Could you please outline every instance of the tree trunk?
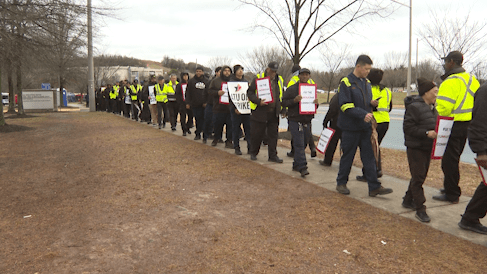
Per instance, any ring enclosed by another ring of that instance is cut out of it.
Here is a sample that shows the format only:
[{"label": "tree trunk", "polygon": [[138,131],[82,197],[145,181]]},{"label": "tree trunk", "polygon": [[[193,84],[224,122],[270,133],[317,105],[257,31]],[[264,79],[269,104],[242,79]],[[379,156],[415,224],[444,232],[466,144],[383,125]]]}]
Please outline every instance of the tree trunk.
[{"label": "tree trunk", "polygon": [[299,6],[299,3],[295,2],[295,15],[294,30],[293,28],[294,34],[294,51],[293,62],[295,65],[299,65],[300,61],[300,51],[299,47],[300,43],[299,30],[299,22],[300,10],[301,6]]},{"label": "tree trunk", "polygon": [[4,60],[6,61],[7,75],[8,90],[9,96],[9,101],[8,112],[6,113],[16,113],[15,108],[15,94],[13,85],[13,81],[12,77],[13,71],[12,63],[11,59],[8,57]]},{"label": "tree trunk", "polygon": [[22,72],[21,70],[22,68],[21,51],[20,46],[18,50],[19,50],[16,62],[16,84],[18,103],[18,115],[24,115],[25,113],[23,108],[22,95]]}]

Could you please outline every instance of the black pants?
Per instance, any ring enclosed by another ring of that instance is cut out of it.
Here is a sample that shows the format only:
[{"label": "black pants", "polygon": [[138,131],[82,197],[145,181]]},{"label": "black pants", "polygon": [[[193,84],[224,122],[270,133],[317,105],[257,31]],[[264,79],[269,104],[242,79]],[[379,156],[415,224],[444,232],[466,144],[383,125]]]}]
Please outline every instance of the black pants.
[{"label": "black pants", "polygon": [[458,199],[461,194],[461,190],[459,186],[460,175],[459,172],[459,164],[460,156],[464,149],[466,142],[469,122],[454,122],[452,129],[441,164],[441,167],[444,174],[444,184],[445,192],[447,199],[453,201]]},{"label": "black pants", "polygon": [[186,124],[188,128],[192,128],[194,125],[194,118],[193,111],[190,107],[190,109],[186,109],[187,120]]},{"label": "black pants", "polygon": [[184,104],[180,104],[179,108],[180,120],[181,128],[183,132],[183,133],[188,132],[189,128],[188,129],[186,118],[187,120],[187,112],[186,105],[183,103]]},{"label": "black pants", "polygon": [[168,109],[170,122],[171,124],[171,128],[176,128],[177,121],[177,117],[179,112],[179,106],[177,102],[175,101],[170,101],[167,103],[167,107]]},{"label": "black pants", "polygon": [[[191,107],[191,109],[194,115],[196,122],[196,127],[195,134],[196,136],[200,136],[203,131],[204,123],[205,122],[204,115],[204,107],[200,106],[198,107]],[[189,120],[188,123],[189,125]]]},{"label": "black pants", "polygon": [[335,127],[335,132],[329,143],[324,155],[324,163],[327,165],[331,165],[333,160],[333,157],[335,153],[337,146],[338,142],[341,138],[341,134],[342,134],[341,130],[337,127],[336,129]]},{"label": "black pants", "polygon": [[137,101],[132,101],[132,119],[136,120],[137,122],[139,118],[139,105]]},{"label": "black pants", "polygon": [[277,147],[278,133],[279,119],[274,112],[267,112],[267,122],[260,122],[255,120],[251,118],[250,125],[251,135],[251,139],[250,154],[254,155],[258,155],[262,141],[267,130],[268,157],[271,158],[277,157]]},{"label": "black pants", "polygon": [[480,218],[485,217],[487,210],[487,186],[481,181],[475,192],[472,198],[468,204],[462,218],[463,219],[469,222],[478,223]]},{"label": "black pants", "polygon": [[130,118],[131,104],[126,104],[125,102],[124,107],[124,117],[129,118]]},{"label": "black pants", "polygon": [[426,178],[429,169],[431,156],[431,149],[427,150],[424,150],[412,148],[407,148],[407,155],[411,177],[408,189],[404,197],[404,201],[407,203],[413,202],[414,207],[418,211],[423,211],[426,209],[424,205],[425,199],[423,187],[423,184]]},{"label": "black pants", "polygon": [[158,125],[162,125],[163,124],[162,121],[164,121],[164,125],[166,123],[167,119],[167,107],[166,103],[161,102],[157,102],[158,120]]},{"label": "black pants", "polygon": [[[316,150],[316,146],[313,137],[311,123],[309,125],[309,130],[310,132],[309,137],[305,144],[305,150],[308,145],[311,151]],[[291,135],[291,152],[294,153],[294,143],[293,139],[294,139]]]}]

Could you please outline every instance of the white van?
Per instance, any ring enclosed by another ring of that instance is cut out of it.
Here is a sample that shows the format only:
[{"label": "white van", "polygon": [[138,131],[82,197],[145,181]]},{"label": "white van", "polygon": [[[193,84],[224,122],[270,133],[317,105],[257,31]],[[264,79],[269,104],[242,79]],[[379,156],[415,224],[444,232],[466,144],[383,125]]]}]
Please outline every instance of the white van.
[{"label": "white van", "polygon": [[1,93],[2,97],[2,104],[4,105],[8,105],[9,103],[9,94],[7,93]]}]

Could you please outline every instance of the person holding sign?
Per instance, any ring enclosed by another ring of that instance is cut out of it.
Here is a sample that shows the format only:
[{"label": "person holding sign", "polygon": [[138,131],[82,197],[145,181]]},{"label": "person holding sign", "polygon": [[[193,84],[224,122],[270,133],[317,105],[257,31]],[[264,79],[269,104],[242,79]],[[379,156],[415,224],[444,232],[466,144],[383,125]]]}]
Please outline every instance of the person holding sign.
[{"label": "person holding sign", "polygon": [[430,218],[426,212],[423,184],[428,173],[433,145],[433,140],[438,136],[435,131],[438,114],[434,106],[438,89],[434,83],[423,78],[417,79],[419,96],[415,95],[409,96],[404,99],[406,109],[404,117],[403,128],[405,139],[405,145],[407,148],[407,155],[411,177],[408,189],[403,199],[402,206],[411,209],[416,210],[416,218],[423,222],[429,222]]},{"label": "person holding sign", "polygon": [[244,68],[240,65],[234,65],[234,74],[231,76],[229,84],[230,105],[230,114],[232,122],[232,130],[233,146],[236,155],[242,155],[239,142],[240,140],[240,130],[242,124],[244,131],[247,144],[247,153],[250,153],[250,140],[251,136],[250,131],[250,106],[247,98],[248,82],[244,77]]},{"label": "person holding sign", "polygon": [[487,234],[487,227],[482,225],[478,219],[486,217],[487,207],[487,186],[485,169],[487,169],[487,125],[486,121],[487,113],[487,84],[483,84],[476,93],[474,103],[472,120],[471,121],[468,130],[468,138],[470,147],[473,152],[477,154],[477,160],[480,169],[484,171],[483,176],[483,180],[479,185],[467,206],[465,212],[462,216],[461,220],[458,224],[460,228],[483,234]]},{"label": "person holding sign", "polygon": [[436,108],[440,116],[453,117],[454,123],[451,132],[441,164],[442,170],[444,174],[444,193],[434,196],[433,199],[453,203],[458,203],[461,192],[459,185],[460,176],[459,169],[459,162],[466,143],[468,126],[472,117],[472,110],[474,103],[474,95],[480,85],[474,75],[467,73],[462,66],[463,60],[463,54],[458,51],[454,51],[443,57],[444,63],[445,74],[441,76],[442,82],[439,89]]},{"label": "person holding sign", "polygon": [[340,109],[340,113],[338,117],[338,125],[342,130],[342,138],[341,146],[343,154],[340,160],[340,164],[337,179],[337,191],[342,194],[347,195],[351,193],[347,187],[348,179],[357,148],[360,147],[360,154],[363,165],[363,171],[368,183],[369,196],[374,197],[378,195],[384,195],[394,192],[389,188],[384,188],[377,179],[376,162],[371,142],[372,129],[371,124],[373,118],[372,109],[374,106],[372,98],[371,84],[366,78],[372,66],[372,61],[368,55],[359,55],[353,72],[341,80],[339,87],[338,97]]},{"label": "person holding sign", "polygon": [[228,82],[232,73],[231,67],[227,66],[222,66],[220,76],[212,80],[208,89],[208,94],[213,100],[213,110],[212,108],[214,123],[214,138],[211,144],[213,146],[217,146],[220,136],[222,136],[224,124],[228,125],[227,126],[226,131],[226,135],[225,148],[233,148],[232,139],[231,119],[229,107],[228,86]]},{"label": "person holding sign", "polygon": [[185,106],[185,94],[189,77],[189,73],[185,72],[180,73],[181,81],[176,87],[176,100],[179,106],[181,128],[183,132],[182,136],[186,136],[187,133],[191,135],[191,132],[188,127],[186,119],[187,119],[187,110]]},{"label": "person holding sign", "polygon": [[[299,73],[299,84],[293,85],[286,90],[282,98],[282,106],[288,108],[287,114],[289,122],[289,128],[291,132],[293,140],[294,155],[293,170],[300,172],[302,178],[309,174],[306,158],[305,149],[311,134],[310,128],[311,126],[311,120],[315,117],[312,111],[303,112],[303,101],[304,95],[303,88],[306,87],[306,88],[311,87],[315,89],[312,92],[314,96],[314,100],[312,102],[314,105],[314,111],[315,113],[318,106],[318,100],[316,97],[316,85],[309,85],[307,83],[310,78],[310,69],[302,68]],[[309,106],[308,109],[312,109]]]},{"label": "person holding sign", "polygon": [[252,81],[247,93],[248,99],[250,100],[251,116],[251,149],[250,147],[251,160],[257,160],[257,158],[264,135],[267,129],[268,141],[268,161],[279,163],[284,161],[277,156],[277,147],[279,120],[279,114],[283,114],[285,110],[281,109],[281,101],[283,90],[283,78],[276,73],[279,67],[278,63],[273,61],[268,64],[265,72],[256,75],[256,79]]}]

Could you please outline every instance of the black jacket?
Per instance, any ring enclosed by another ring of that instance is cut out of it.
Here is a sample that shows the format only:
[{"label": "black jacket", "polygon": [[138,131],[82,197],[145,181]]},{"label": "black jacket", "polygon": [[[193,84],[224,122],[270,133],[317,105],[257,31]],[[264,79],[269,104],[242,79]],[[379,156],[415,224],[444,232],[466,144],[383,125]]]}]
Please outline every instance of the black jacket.
[{"label": "black jacket", "polygon": [[313,114],[300,114],[299,111],[299,102],[295,102],[294,100],[297,95],[299,95],[299,82],[289,87],[284,93],[282,99],[282,106],[288,108],[287,113],[288,119],[291,121],[299,122],[304,123],[310,123],[314,116]]},{"label": "black jacket", "polygon": [[[274,112],[276,118],[278,118],[280,113],[285,113],[285,108],[281,109],[280,93],[278,81],[279,81],[279,76],[277,73],[275,77],[271,82],[271,85],[273,94],[274,102],[275,103],[271,105],[275,108],[272,110],[270,105],[259,106],[261,101],[257,96],[256,78],[252,81],[247,92],[248,100],[258,105],[257,106],[256,109],[251,111],[251,119],[255,121],[263,122],[267,122],[268,112]],[[264,77],[266,76],[264,72]]]},{"label": "black jacket", "polygon": [[473,110],[473,115],[468,130],[468,134],[469,144],[473,152],[480,154],[487,154],[487,122],[486,124],[487,116],[487,83],[484,83],[477,91],[475,94],[475,98]]},{"label": "black jacket", "polygon": [[[208,91],[208,95],[212,101],[213,109],[213,113],[229,113],[229,105],[227,104],[221,104],[220,101],[220,96],[218,94],[222,87],[222,83],[230,81],[230,77],[225,77],[223,74],[223,70],[225,70],[225,68],[230,68],[227,66],[223,66],[221,72],[220,77],[217,77],[212,80],[209,86]],[[211,100],[206,101],[209,102]]]},{"label": "black jacket", "polygon": [[333,129],[338,129],[337,122],[338,122],[338,118],[340,111],[338,96],[336,93],[332,98],[329,104],[329,108],[327,113],[323,121],[323,127],[327,127],[329,122],[330,123],[329,127]]},{"label": "black jacket", "polygon": [[420,96],[415,95],[404,98],[404,101],[406,109],[404,117],[403,129],[405,137],[405,145],[409,148],[413,148],[425,150],[431,150],[433,145],[433,139],[427,137],[426,132],[431,130],[435,130],[438,113],[434,107],[434,105],[428,105]]},{"label": "black jacket", "polygon": [[188,81],[188,84],[186,92],[186,104],[188,104],[192,107],[203,107],[204,104],[206,104],[205,91],[208,87],[209,86],[208,79],[206,79],[203,74],[199,79],[196,75]]}]

